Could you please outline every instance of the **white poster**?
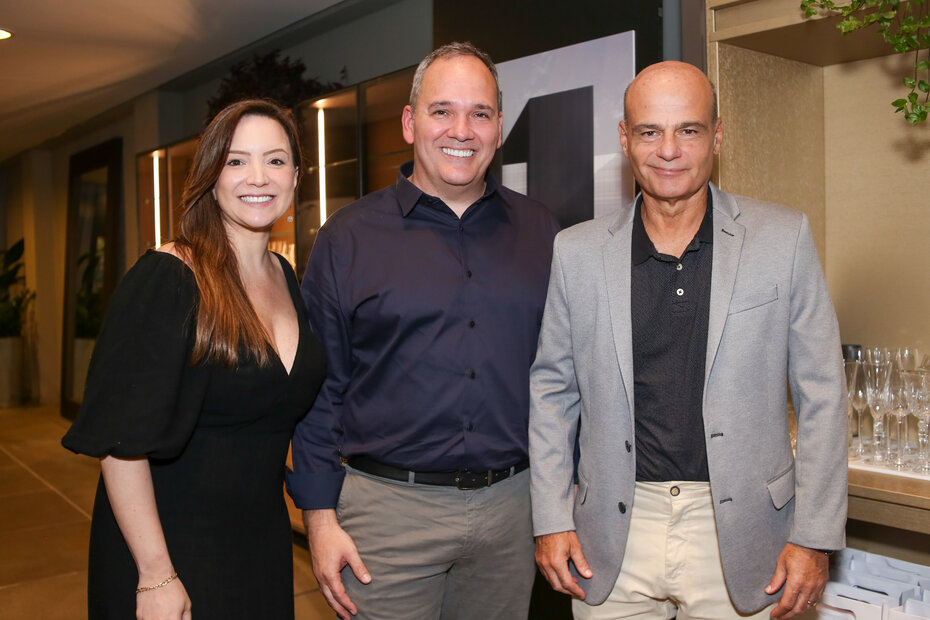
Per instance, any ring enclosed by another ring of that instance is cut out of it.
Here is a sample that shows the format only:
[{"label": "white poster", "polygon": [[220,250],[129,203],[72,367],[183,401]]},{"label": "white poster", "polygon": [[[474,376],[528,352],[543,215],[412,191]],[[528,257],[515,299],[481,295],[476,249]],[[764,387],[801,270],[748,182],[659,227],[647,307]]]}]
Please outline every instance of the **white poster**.
[{"label": "white poster", "polygon": [[620,150],[618,124],[621,119],[624,90],[635,75],[635,40],[633,31],[622,33],[497,64],[503,97],[503,184],[540,200],[555,212],[564,226],[608,213],[632,199],[634,184],[629,166]]}]

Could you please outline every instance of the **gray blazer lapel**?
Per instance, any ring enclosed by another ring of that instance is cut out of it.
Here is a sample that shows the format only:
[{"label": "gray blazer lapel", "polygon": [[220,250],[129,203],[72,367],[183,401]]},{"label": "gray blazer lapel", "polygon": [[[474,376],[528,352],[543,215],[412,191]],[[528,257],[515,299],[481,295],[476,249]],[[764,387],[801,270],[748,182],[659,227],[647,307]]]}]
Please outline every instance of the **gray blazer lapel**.
[{"label": "gray blazer lapel", "polygon": [[710,182],[714,210],[713,217],[714,230],[712,274],[705,373],[705,387],[711,371],[720,342],[727,317],[738,267],[745,230],[736,220],[739,216],[739,209],[734,199],[728,194],[721,192]]},{"label": "gray blazer lapel", "polygon": [[619,210],[616,219],[608,229],[610,236],[604,246],[603,252],[604,270],[608,300],[608,308],[620,372],[628,402],[628,411],[633,412],[633,369],[631,320],[631,276],[630,265],[632,226],[635,202]]}]

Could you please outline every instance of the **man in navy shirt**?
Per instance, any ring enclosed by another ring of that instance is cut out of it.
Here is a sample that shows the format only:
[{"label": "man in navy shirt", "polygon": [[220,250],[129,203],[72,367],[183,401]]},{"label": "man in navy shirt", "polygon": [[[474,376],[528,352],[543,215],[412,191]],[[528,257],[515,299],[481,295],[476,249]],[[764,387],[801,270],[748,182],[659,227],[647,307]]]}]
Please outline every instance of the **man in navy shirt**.
[{"label": "man in navy shirt", "polygon": [[310,322],[328,353],[328,374],[319,398],[296,432],[293,442],[294,472],[288,476],[288,490],[304,514],[315,573],[326,600],[342,618],[463,619],[526,618],[535,571],[529,497],[528,447],[529,369],[534,357],[547,287],[556,219],[543,205],[500,185],[487,171],[501,140],[501,100],[495,67],[487,55],[469,44],[455,43],[437,49],[419,65],[402,119],[404,138],[414,146],[414,161],[401,167],[396,184],[369,195],[337,212],[320,230],[301,285]]}]

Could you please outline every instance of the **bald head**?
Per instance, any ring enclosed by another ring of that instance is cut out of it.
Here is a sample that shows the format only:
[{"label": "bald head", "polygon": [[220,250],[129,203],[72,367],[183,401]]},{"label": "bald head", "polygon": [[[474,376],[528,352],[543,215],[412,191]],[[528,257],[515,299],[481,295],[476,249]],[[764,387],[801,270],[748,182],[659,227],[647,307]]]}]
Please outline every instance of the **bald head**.
[{"label": "bald head", "polygon": [[708,120],[711,124],[716,121],[718,117],[716,90],[707,76],[699,69],[693,65],[677,61],[665,61],[648,66],[642,70],[628,86],[624,94],[624,119],[629,120],[635,104],[642,100],[643,95],[657,89],[663,89],[672,88],[687,91],[690,95],[705,98],[710,115]]}]

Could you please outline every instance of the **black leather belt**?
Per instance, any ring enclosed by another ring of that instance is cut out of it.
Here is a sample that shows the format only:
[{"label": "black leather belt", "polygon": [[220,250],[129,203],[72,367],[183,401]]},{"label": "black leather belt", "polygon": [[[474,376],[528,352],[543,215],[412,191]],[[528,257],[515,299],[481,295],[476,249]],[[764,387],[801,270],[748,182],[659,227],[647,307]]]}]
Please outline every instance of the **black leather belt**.
[{"label": "black leather belt", "polygon": [[505,469],[480,471],[459,470],[451,472],[417,472],[398,468],[384,464],[365,456],[349,458],[347,463],[350,467],[374,476],[405,482],[439,486],[454,486],[462,490],[472,490],[490,486],[525,470],[529,467],[529,460],[524,460],[511,467]]}]

